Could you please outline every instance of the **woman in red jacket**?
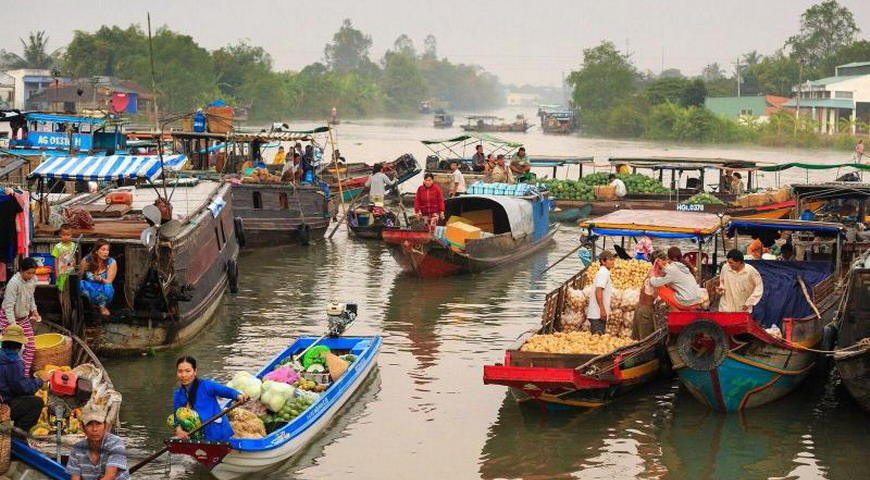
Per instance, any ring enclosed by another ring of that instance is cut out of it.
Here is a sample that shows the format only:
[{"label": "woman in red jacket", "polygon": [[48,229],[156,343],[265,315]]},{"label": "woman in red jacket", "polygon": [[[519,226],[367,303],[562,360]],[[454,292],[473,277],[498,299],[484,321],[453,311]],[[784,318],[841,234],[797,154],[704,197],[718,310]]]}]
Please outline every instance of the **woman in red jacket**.
[{"label": "woman in red jacket", "polygon": [[418,189],[416,193],[414,204],[415,213],[425,219],[429,225],[430,229],[434,228],[438,221],[444,218],[444,196],[439,186],[434,183],[434,175],[427,172],[424,176],[424,182]]}]

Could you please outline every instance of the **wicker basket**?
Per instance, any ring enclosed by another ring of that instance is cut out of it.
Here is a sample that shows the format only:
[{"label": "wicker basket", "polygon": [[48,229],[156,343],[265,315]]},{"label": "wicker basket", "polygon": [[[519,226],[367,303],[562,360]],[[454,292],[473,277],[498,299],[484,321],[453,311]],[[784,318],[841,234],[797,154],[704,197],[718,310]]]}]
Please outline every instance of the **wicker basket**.
[{"label": "wicker basket", "polygon": [[11,462],[11,428],[12,424],[10,416],[11,412],[9,406],[3,403],[0,407],[0,428],[4,429],[0,436],[0,475],[4,475],[9,470]]},{"label": "wicker basket", "polygon": [[596,200],[603,201],[612,201],[617,199],[616,191],[616,187],[611,185],[604,185],[600,186],[593,186],[593,190]]},{"label": "wicker basket", "polygon": [[[72,341],[69,337],[61,335],[60,341],[53,340],[60,334],[45,334],[36,336],[35,342],[37,346],[35,352],[32,369],[35,371],[42,370],[45,365],[50,364],[61,366],[71,366],[72,356]],[[46,344],[43,348],[40,348],[40,343]],[[43,337],[41,342],[39,337]]]}]

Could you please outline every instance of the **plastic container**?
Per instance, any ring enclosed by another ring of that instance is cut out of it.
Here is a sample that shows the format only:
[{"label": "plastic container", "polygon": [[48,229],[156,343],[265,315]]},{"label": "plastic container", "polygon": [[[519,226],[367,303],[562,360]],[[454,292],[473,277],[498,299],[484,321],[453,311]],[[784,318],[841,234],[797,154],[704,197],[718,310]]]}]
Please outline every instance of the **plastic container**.
[{"label": "plastic container", "polygon": [[118,191],[114,192],[110,192],[106,195],[105,199],[106,203],[111,205],[115,204],[132,205],[133,203],[133,196],[132,192],[126,191]]},{"label": "plastic container", "polygon": [[370,215],[368,214],[361,214],[357,216],[357,223],[359,227],[365,227],[369,226],[370,222]]}]

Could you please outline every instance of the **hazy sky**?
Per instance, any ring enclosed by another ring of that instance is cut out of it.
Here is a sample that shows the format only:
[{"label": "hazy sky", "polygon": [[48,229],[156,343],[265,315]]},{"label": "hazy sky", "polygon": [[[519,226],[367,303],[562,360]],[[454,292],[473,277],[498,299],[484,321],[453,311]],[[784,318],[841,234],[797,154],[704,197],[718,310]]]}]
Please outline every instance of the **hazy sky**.
[{"label": "hazy sky", "polygon": [[[439,55],[461,63],[476,63],[499,76],[504,83],[527,83],[553,86],[582,60],[582,50],[609,38],[622,49],[628,48],[640,70],[660,71],[663,57],[665,68],[678,68],[688,75],[698,74],[706,64],[715,61],[730,69],[738,54],[754,49],[769,54],[782,45],[787,37],[798,31],[800,14],[817,1],[805,0],[662,0],[658,1],[600,0],[503,0],[495,1],[411,0],[345,1],[201,0],[101,1],[79,2],[45,0],[34,3],[0,0],[0,18],[4,19],[0,35],[0,47],[20,51],[18,39],[34,29],[47,31],[52,49],[63,46],[72,38],[74,29],[92,31],[104,24],[145,24],[146,10],[151,11],[152,23],[189,34],[208,50],[243,39],[266,48],[272,55],[276,68],[297,70],[322,58],[323,48],[346,17],[373,39],[372,59],[378,60],[401,32],[409,35],[420,50],[424,36],[432,32],[438,39]],[[853,12],[865,38],[870,38],[870,0],[840,0]]]}]

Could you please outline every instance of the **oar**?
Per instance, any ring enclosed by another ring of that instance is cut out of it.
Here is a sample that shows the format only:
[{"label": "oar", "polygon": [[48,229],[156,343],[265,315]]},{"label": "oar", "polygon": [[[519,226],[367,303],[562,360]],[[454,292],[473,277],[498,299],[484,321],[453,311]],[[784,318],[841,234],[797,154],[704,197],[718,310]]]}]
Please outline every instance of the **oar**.
[{"label": "oar", "polygon": [[[187,433],[191,435],[203,429],[205,426],[210,424],[229,412],[243,404],[240,402],[235,402],[227,408],[220,412],[203,423],[198,427]],[[152,454],[129,469],[129,473],[131,474],[143,467],[145,465],[158,458],[170,448],[167,446]]]},{"label": "oar", "polygon": [[555,266],[560,263],[584,246],[584,244],[580,244],[580,245],[570,251],[558,260],[543,270],[539,275],[542,275]]},{"label": "oar", "polygon": [[[330,334],[328,329],[327,332],[318,338],[311,344],[298,354],[294,356],[296,360],[297,359],[301,359],[310,349],[316,345]],[[357,316],[354,316],[345,326],[343,331],[346,331],[353,323]]]}]

